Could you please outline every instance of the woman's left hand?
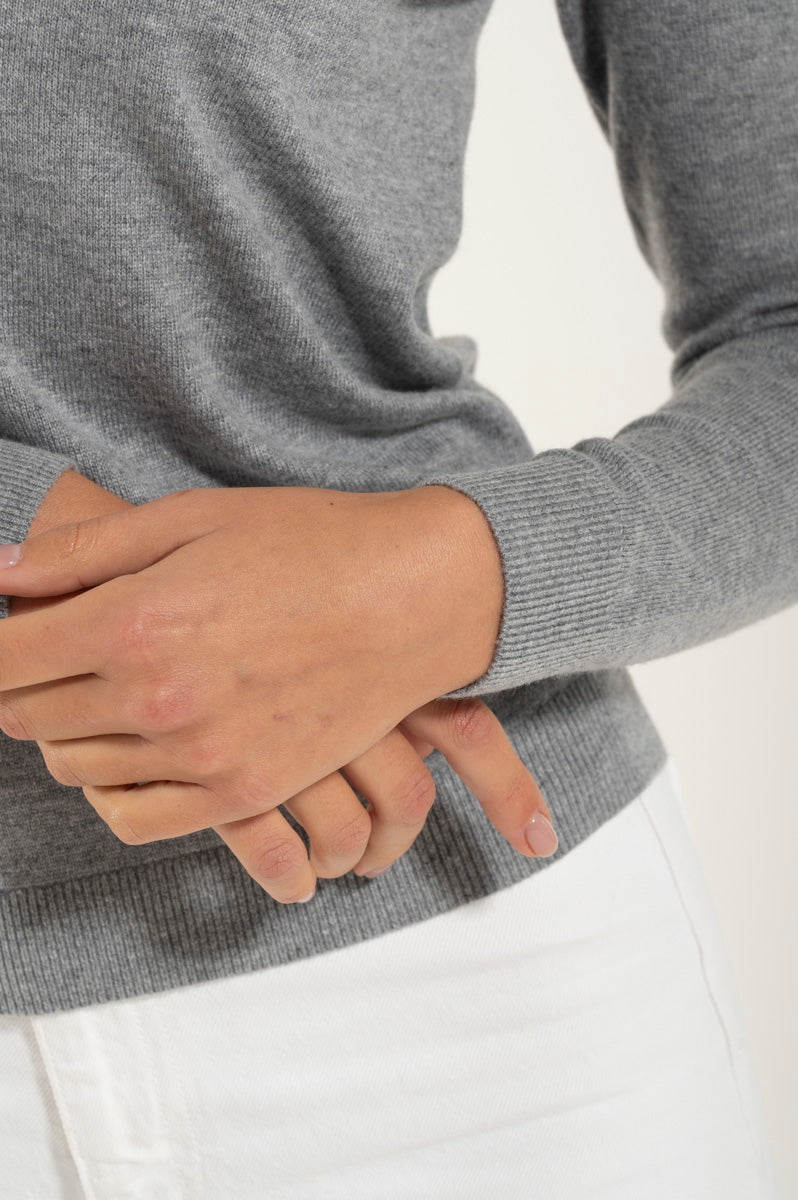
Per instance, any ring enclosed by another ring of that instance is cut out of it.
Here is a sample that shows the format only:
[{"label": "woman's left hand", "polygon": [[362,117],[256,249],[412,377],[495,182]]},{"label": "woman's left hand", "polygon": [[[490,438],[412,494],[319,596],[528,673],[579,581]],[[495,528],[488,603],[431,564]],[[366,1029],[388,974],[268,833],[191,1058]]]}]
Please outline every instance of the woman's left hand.
[{"label": "woman's left hand", "polygon": [[[435,797],[435,781],[422,759],[438,748],[479,802],[488,817],[500,830],[515,821],[526,822],[523,854],[549,857],[558,848],[549,810],[532,775],[520,759],[495,714],[478,698],[434,701],[415,712],[361,756],[282,805],[310,836],[309,862],[302,850],[286,841],[287,828],[279,812],[272,810],[215,829],[255,880],[277,899],[306,898],[311,892],[312,877],[337,877],[353,869],[357,875],[371,876],[383,873],[409,849],[423,828]],[[353,788],[369,803],[365,811]]]}]

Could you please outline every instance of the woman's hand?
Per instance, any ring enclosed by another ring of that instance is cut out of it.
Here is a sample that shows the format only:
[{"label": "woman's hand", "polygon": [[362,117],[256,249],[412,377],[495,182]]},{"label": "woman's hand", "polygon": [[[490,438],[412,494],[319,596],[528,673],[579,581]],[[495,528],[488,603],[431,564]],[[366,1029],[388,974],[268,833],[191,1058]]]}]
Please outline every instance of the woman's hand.
[{"label": "woman's hand", "polygon": [[[297,858],[298,838],[275,808],[288,802],[312,824],[322,787],[328,812],[343,813],[341,764],[368,773],[376,747],[426,693],[452,689],[487,668],[494,638],[476,620],[496,607],[484,534],[466,522],[443,528],[440,520],[472,502],[445,488],[366,496],[306,489],[245,489],[180,493],[118,517],[59,530],[26,542],[23,563],[5,573],[4,589],[29,595],[50,595],[111,581],[5,626],[0,637],[7,733],[39,740],[54,777],[82,787],[113,830],[130,843],[175,836],[212,825],[256,864],[252,872],[279,898],[288,898],[287,881],[315,869]],[[432,799],[428,781],[417,783],[416,817],[399,837],[393,816],[373,805],[365,867],[375,870],[402,852],[424,822],[420,812]],[[542,805],[533,781],[519,800],[517,784],[525,770],[513,754],[515,800],[494,822],[521,852],[530,852],[523,830]],[[445,606],[447,562],[480,567],[485,578],[463,571],[460,585],[470,600],[460,626],[481,635],[460,650]],[[362,805],[349,823],[350,859],[365,828]],[[410,763],[395,734],[393,769],[406,778]],[[323,872],[337,873],[328,850],[315,855]],[[419,508],[418,498],[425,492],[444,493],[429,505]],[[140,778],[168,781],[131,788]]]},{"label": "woman's hand", "polygon": [[[440,750],[500,831],[511,820],[527,820],[525,854],[552,855],[558,846],[548,808],[533,778],[516,753],[497,718],[481,700],[474,698],[433,702],[416,711],[359,758],[295,796],[283,806],[307,832],[310,842],[310,856],[277,809],[215,828],[254,879],[277,900],[294,901],[312,897],[316,878],[335,877],[354,869],[357,875],[374,876],[382,873],[411,846],[422,829],[435,797],[435,783],[422,759],[435,749]],[[360,803],[353,788],[368,801],[368,812]]]}]

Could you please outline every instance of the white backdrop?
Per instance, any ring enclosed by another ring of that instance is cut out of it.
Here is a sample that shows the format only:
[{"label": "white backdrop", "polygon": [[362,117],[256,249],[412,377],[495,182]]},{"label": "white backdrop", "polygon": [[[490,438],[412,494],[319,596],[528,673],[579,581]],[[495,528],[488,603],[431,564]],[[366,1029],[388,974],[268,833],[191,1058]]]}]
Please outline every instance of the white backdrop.
[{"label": "white backdrop", "polygon": [[[669,351],[660,334],[662,299],[659,286],[639,253],[622,202],[611,151],[589,107],[565,46],[552,0],[496,0],[480,46],[477,103],[467,162],[464,234],[456,256],[436,280],[431,299],[431,321],[436,334],[468,333],[479,343],[478,377],[507,401],[521,419],[536,450],[571,445],[587,435],[612,436],[627,422],[660,406],[669,394]],[[798,974],[798,880],[792,859],[798,842],[798,698],[798,608],[792,608],[729,636],[656,662],[633,667],[634,678],[680,768],[688,814],[719,914],[751,1035],[778,1178],[784,1200],[798,1195],[798,1100],[798,1022],[795,1015]]]}]

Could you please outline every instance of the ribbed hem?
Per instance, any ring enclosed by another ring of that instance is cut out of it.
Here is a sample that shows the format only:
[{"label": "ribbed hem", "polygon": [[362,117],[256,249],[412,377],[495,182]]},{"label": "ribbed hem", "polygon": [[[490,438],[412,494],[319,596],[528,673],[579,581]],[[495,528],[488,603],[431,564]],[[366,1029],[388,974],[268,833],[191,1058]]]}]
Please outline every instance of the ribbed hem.
[{"label": "ribbed hem", "polygon": [[437,752],[428,760],[439,790],[427,825],[412,849],[383,876],[369,881],[351,876],[321,882],[316,896],[308,905],[282,906],[271,900],[246,874],[224,846],[128,869],[17,891],[0,896],[0,929],[4,958],[0,981],[0,1011],[32,1014],[66,1009],[165,990],[273,966],[371,938],[439,914],[521,880],[557,861],[640,793],[667,760],[663,745],[626,671],[618,670],[578,676],[541,687],[505,692],[490,702],[523,760],[529,765],[554,815],[561,848],[550,860],[529,860],[514,852],[486,820],[479,806]]}]

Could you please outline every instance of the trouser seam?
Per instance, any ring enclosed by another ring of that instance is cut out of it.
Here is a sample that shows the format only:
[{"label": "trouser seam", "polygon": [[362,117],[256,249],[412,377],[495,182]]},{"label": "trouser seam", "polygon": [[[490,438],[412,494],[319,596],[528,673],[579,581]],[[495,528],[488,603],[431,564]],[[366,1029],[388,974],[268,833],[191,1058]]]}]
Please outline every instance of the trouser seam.
[{"label": "trouser seam", "polygon": [[76,1129],[70,1117],[68,1104],[66,1104],[44,1031],[39,1021],[34,1017],[31,1024],[38,1049],[40,1053],[69,1151],[71,1155],[86,1200],[98,1200],[88,1173],[88,1167],[80,1151],[79,1140]]},{"label": "trouser seam", "polygon": [[721,1007],[717,998],[711,981],[703,946],[693,917],[684,895],[663,839],[645,796],[640,796],[640,802],[650,827],[658,844],[687,922],[697,952],[708,997],[716,1014],[722,1032],[729,1065],[734,1081],[738,1103],[755,1160],[763,1171],[767,1170],[764,1151],[764,1147],[760,1145],[751,1126],[751,1117],[743,1095],[743,1089],[739,1076],[731,1036]]}]

